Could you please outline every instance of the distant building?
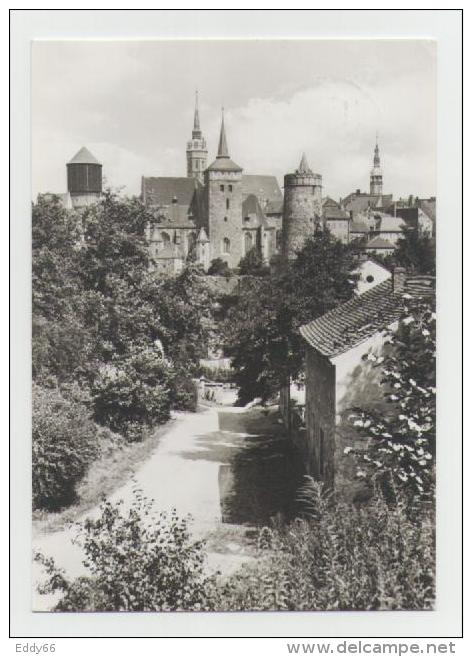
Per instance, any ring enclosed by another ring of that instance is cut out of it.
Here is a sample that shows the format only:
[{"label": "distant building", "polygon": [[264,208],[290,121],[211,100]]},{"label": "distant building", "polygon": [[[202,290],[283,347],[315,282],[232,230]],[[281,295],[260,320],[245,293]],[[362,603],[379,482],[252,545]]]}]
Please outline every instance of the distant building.
[{"label": "distant building", "polygon": [[296,254],[303,246],[306,240],[314,234],[315,226],[321,221],[322,211],[322,176],[313,172],[308,164],[305,154],[303,154],[299,166],[294,173],[286,174],[284,178],[284,201],[282,235],[282,254],[286,259],[294,258]]},{"label": "distant building", "polygon": [[393,194],[383,194],[383,175],[380,164],[380,159],[378,143],[376,142],[374,151],[373,166],[370,173],[370,189],[369,193],[363,192],[359,189],[342,199],[342,208],[349,213],[352,219],[356,220],[358,214],[364,212],[369,208],[375,208],[379,210],[387,209],[392,204],[393,198]]},{"label": "distant building", "polygon": [[76,154],[67,164],[67,187],[73,208],[82,208],[97,202],[100,198],[102,194],[102,165],[90,152],[87,148],[82,147]]},{"label": "distant building", "polygon": [[201,128],[198,105],[196,101],[192,138],[187,144],[187,177],[142,177],[142,200],[155,217],[154,224],[147,229],[150,238],[156,225],[163,239],[152,248],[153,257],[157,263],[159,250],[164,247],[166,239],[175,246],[183,261],[190,259],[196,260],[207,270],[213,259],[221,258],[232,268],[236,268],[244,255],[253,248],[257,248],[267,262],[278,253],[281,247],[283,196],[275,176],[264,175],[244,175],[243,168],[230,159],[224,117],[222,118],[217,156],[208,167],[206,144]]},{"label": "distant building", "polygon": [[350,242],[350,214],[346,211],[342,209],[340,204],[330,197],[326,197],[323,201],[322,206],[322,214],[323,224],[337,239],[346,244]]},{"label": "distant building", "polygon": [[359,278],[356,283],[355,294],[361,294],[391,278],[392,275],[390,270],[375,260],[367,256],[367,254],[363,254],[359,259],[359,265],[353,270],[353,274]]}]

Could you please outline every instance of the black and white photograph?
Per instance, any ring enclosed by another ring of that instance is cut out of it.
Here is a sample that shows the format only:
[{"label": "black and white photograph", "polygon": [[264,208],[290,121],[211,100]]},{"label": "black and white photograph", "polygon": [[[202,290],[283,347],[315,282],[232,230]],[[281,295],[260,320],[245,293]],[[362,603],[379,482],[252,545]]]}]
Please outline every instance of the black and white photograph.
[{"label": "black and white photograph", "polygon": [[49,41],[32,44],[32,146],[33,168],[32,249],[33,494],[34,606],[35,611],[227,611],[428,610],[435,606],[435,421],[436,53],[434,41],[147,42]]},{"label": "black and white photograph", "polygon": [[[93,636],[108,636],[99,626],[118,616],[126,636],[141,636],[141,619],[156,618],[155,634],[168,638],[183,623],[179,636],[242,636],[246,625],[250,636],[281,636],[292,618],[315,623],[312,636],[347,636],[367,616],[358,636],[382,636],[391,617],[397,636],[414,636],[441,614],[458,619],[460,484],[460,295],[459,273],[460,200],[443,164],[460,171],[455,151],[441,161],[448,139],[442,127],[450,115],[449,145],[460,131],[453,93],[447,110],[443,37],[426,28],[389,37],[341,27],[344,19],[383,13],[340,10],[340,28],[303,37],[257,34],[264,16],[282,21],[284,11],[192,11],[97,10],[93,30],[40,30],[28,43],[28,127],[22,137],[28,154],[24,210],[13,219],[26,237],[25,312],[13,341],[23,340],[27,363],[21,433],[13,427],[16,503],[26,498],[26,513],[13,515],[14,565],[21,562],[26,583],[17,590],[32,628],[71,626],[75,634]],[[205,36],[204,23],[252,18],[255,35]],[[101,29],[117,13],[124,19],[163,19],[162,31]],[[307,17],[333,19],[331,11],[300,12]],[[191,25],[195,28],[166,28],[166,19]],[[36,21],[55,16],[65,12],[44,9]],[[89,11],[73,10],[65,20],[86,16]],[[390,13],[409,18],[407,9]]]}]

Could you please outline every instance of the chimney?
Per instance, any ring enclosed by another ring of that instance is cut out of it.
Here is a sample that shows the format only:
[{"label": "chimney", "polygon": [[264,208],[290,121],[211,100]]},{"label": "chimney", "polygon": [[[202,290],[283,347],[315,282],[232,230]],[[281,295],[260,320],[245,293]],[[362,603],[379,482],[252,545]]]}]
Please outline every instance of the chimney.
[{"label": "chimney", "polygon": [[356,189],[356,195],[359,196],[360,194],[360,189]]},{"label": "chimney", "polygon": [[392,278],[392,291],[395,293],[402,293],[404,290],[406,282],[406,272],[405,268],[401,267],[395,267],[393,271]]}]

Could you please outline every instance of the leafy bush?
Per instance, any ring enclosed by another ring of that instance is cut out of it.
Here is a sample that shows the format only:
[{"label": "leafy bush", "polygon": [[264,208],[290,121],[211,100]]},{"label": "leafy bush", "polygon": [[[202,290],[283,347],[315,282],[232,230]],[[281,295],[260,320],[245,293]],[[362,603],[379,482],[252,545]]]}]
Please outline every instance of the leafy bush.
[{"label": "leafy bush", "polygon": [[49,575],[49,581],[39,589],[42,593],[61,592],[63,596],[56,607],[55,611],[147,611],[210,610],[215,607],[215,578],[205,575],[203,543],[191,541],[188,528],[188,519],[178,517],[174,509],[170,514],[162,513],[157,515],[152,512],[152,503],[135,490],[135,496],[130,508],[126,512],[121,501],[115,505],[105,501],[101,506],[101,515],[95,520],[87,519],[81,526],[80,539],[85,555],[84,564],[91,574],[69,581],[65,578],[64,573],[56,568],[53,561],[38,554],[35,559],[44,565]]},{"label": "leafy bush", "polygon": [[434,510],[424,505],[412,518],[407,499],[399,498],[395,505],[388,505],[383,497],[377,496],[365,507],[357,507],[323,496],[320,486],[312,482],[304,495],[310,505],[310,515],[304,519],[298,519],[288,526],[272,529],[265,528],[260,534],[259,547],[266,550],[266,559],[260,559],[255,567],[246,567],[231,577],[222,593],[223,605],[230,610],[407,610],[432,609],[434,602],[435,555],[434,534]]},{"label": "leafy bush", "polygon": [[210,266],[208,270],[208,275],[219,275],[228,277],[231,276],[231,271],[227,262],[221,258],[216,258],[211,261]]},{"label": "leafy bush", "polygon": [[85,473],[89,465],[96,457],[99,451],[96,435],[96,429],[85,406],[77,401],[66,399],[57,388],[47,389],[34,384],[33,389],[32,471],[33,475],[33,508],[56,510],[68,505],[74,500],[76,486]]},{"label": "leafy bush", "polygon": [[107,426],[113,431],[121,434],[131,441],[142,439],[144,430],[169,420],[171,405],[170,387],[173,373],[159,351],[155,349],[144,349],[133,354],[107,368],[103,368],[92,387],[94,418],[97,423]]},{"label": "leafy bush", "polygon": [[409,495],[429,498],[434,496],[436,424],[436,336],[434,299],[409,298],[405,294],[403,317],[397,330],[386,330],[386,339],[388,346],[380,356],[370,355],[376,366],[381,368],[384,393],[389,411],[380,413],[354,407],[352,415],[352,422],[362,436],[369,438],[367,448],[359,451],[351,450],[359,460],[358,476],[376,480],[386,480],[388,490],[389,479],[393,476],[396,486],[401,486]]},{"label": "leafy bush", "polygon": [[270,274],[270,269],[265,263],[261,253],[257,247],[253,247],[242,257],[239,263],[239,273],[242,275],[264,276]]}]

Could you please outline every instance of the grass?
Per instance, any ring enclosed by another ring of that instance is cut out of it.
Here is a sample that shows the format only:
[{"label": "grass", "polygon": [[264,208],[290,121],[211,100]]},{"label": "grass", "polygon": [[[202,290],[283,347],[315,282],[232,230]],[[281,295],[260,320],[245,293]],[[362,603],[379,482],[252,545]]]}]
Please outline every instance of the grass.
[{"label": "grass", "polygon": [[110,495],[122,485],[124,485],[137,470],[150,456],[158,445],[161,438],[176,420],[171,420],[157,428],[140,442],[127,443],[119,437],[107,438],[103,440],[102,456],[90,467],[87,473],[77,488],[77,499],[74,504],[58,512],[50,512],[38,510],[33,512],[33,534],[58,532],[71,522],[75,522],[85,513],[99,504],[104,496]]}]

